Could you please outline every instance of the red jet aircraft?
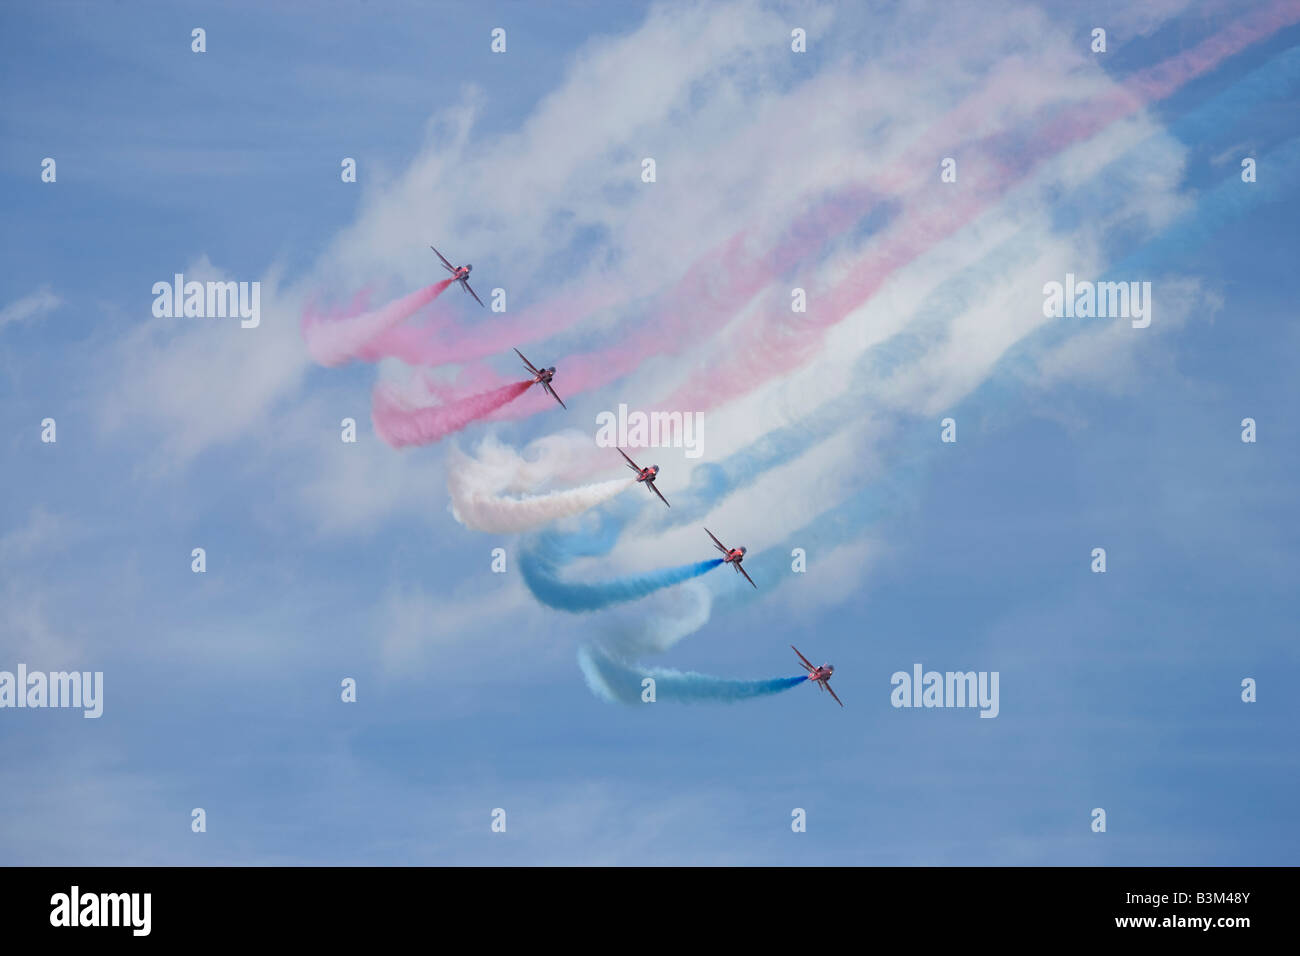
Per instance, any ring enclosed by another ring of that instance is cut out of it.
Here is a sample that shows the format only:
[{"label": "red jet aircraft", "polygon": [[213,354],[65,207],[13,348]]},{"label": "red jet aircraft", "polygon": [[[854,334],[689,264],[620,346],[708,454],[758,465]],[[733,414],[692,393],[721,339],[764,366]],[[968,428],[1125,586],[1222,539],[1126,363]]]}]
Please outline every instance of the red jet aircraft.
[{"label": "red jet aircraft", "polygon": [[477,295],[468,283],[468,278],[472,270],[472,265],[468,264],[464,266],[454,266],[434,248],[430,246],[441,261],[444,267],[461,286],[463,290],[469,293],[482,306],[484,305]]},{"label": "red jet aircraft", "polygon": [[706,532],[713,541],[717,549],[724,554],[724,564],[732,564],[736,571],[744,576],[756,590],[756,585],[743,568],[741,563],[746,552],[746,548],[729,549],[720,542],[706,527]]},{"label": "red jet aircraft", "polygon": [[820,667],[815,667],[791,644],[792,648],[798,656],[808,673],[808,679],[816,682],[820,688],[828,691],[840,706],[844,706],[829,684],[829,680],[834,672],[834,666],[826,663]]},{"label": "red jet aircraft", "polygon": [[644,482],[651,491],[657,495],[666,506],[671,507],[654,483],[659,471],[659,466],[654,465],[644,469],[638,466],[619,448],[619,453],[623,456],[630,468],[638,474],[636,482]]},{"label": "red jet aircraft", "polygon": [[516,348],[515,350],[523,362],[527,370],[534,375],[533,384],[540,383],[548,393],[552,395],[560,405],[568,410],[565,404],[555,391],[551,383],[556,370],[555,366],[543,369],[538,369]]}]

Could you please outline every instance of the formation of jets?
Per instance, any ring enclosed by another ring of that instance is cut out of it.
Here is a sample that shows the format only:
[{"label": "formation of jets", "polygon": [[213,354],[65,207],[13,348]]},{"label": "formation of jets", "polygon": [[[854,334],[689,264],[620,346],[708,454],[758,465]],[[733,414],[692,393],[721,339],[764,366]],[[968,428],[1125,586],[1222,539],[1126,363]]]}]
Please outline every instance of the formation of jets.
[{"label": "formation of jets", "polygon": [[[807,674],[807,679],[817,684],[819,689],[829,692],[840,706],[845,706],[828,684],[834,672],[834,666],[826,663],[819,667],[814,666],[791,644]],[[540,368],[533,365],[516,347],[514,350],[533,377],[531,384],[540,384],[563,408],[568,409],[553,387],[553,379],[557,369],[553,366]],[[757,586],[742,565],[747,548],[727,548],[710,530],[704,528],[716,548],[723,556],[723,564],[729,564],[757,590]],[[658,465],[641,468],[621,449],[617,449],[628,465],[637,475],[636,481],[645,484],[667,507],[671,507],[655,483],[660,470]],[[482,302],[469,284],[468,279],[473,265],[454,266],[435,248],[431,246],[444,267],[461,286],[468,293],[482,306]]]},{"label": "formation of jets", "polygon": [[[461,266],[455,266],[434,247],[430,245],[444,268],[461,287],[464,291],[471,295],[480,306],[485,305],[469,284],[468,278],[472,271],[472,263]],[[516,347],[516,352],[523,361],[526,368],[534,376],[533,383],[540,385],[559,402],[561,406],[567,408],[550,383],[556,371],[554,366],[538,370]]]}]

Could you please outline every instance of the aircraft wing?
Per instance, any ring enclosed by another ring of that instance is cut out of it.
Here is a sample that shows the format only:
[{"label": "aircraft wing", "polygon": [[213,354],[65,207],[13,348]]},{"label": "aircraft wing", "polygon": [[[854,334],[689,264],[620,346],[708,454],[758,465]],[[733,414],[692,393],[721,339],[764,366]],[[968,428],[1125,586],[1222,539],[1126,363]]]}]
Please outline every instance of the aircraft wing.
[{"label": "aircraft wing", "polygon": [[641,470],[619,447],[618,451],[623,456],[630,468],[639,474]]},{"label": "aircraft wing", "polygon": [[551,383],[543,383],[544,387],[548,393],[552,395],[561,406],[567,410],[567,407],[550,384]]},{"label": "aircraft wing", "polygon": [[739,563],[736,563],[735,566],[738,571],[747,579],[756,590],[757,587],[753,581],[748,574]]},{"label": "aircraft wing", "polygon": [[646,482],[650,488],[660,499],[666,506],[671,507],[664,497],[655,485],[653,480]]},{"label": "aircraft wing", "polygon": [[715,546],[725,554],[728,552],[725,546],[705,527],[706,532],[715,544]]},{"label": "aircraft wing", "polygon": [[539,374],[539,370],[535,367],[522,354],[516,347],[514,350],[521,359],[528,370],[535,374]]},{"label": "aircraft wing", "polygon": [[454,275],[455,273],[455,269],[447,259],[435,248],[431,246],[430,247],[435,253],[441,261],[445,268]]},{"label": "aircraft wing", "polygon": [[791,644],[792,649],[803,663],[807,670],[812,671],[814,668],[808,660]]},{"label": "aircraft wing", "polygon": [[828,680],[824,684],[826,689],[842,708],[844,706],[842,702],[838,697],[830,686]]},{"label": "aircraft wing", "polygon": [[469,293],[481,306],[485,307],[483,302],[477,295],[467,281],[462,280],[464,287]]}]

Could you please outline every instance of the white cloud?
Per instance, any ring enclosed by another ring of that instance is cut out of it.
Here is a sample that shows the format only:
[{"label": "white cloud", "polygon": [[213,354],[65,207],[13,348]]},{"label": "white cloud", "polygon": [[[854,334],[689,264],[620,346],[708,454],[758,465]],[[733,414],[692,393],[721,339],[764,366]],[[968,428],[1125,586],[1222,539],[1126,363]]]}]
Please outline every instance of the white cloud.
[{"label": "white cloud", "polygon": [[0,327],[13,323],[40,318],[58,308],[63,302],[62,298],[53,292],[46,286],[13,302],[0,309]]},{"label": "white cloud", "polygon": [[12,664],[22,661],[41,668],[74,667],[83,648],[67,625],[68,590],[55,562],[80,537],[77,527],[66,518],[37,505],[29,514],[26,523],[0,537],[0,653]]}]

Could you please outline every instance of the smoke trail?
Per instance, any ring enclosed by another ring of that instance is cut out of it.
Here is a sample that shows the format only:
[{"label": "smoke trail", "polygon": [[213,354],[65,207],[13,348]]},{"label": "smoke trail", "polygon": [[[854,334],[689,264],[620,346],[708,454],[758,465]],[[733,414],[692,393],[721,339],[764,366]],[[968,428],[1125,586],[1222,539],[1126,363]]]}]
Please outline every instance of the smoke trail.
[{"label": "smoke trail", "polygon": [[517,449],[489,434],[482,439],[471,455],[456,449],[452,457],[454,466],[472,471],[474,480],[492,488],[495,493],[523,493],[535,491],[551,482],[561,485],[571,485],[591,481],[594,474],[600,470],[621,469],[624,463],[614,450],[597,446],[590,433],[574,429],[566,429],[536,438],[521,449]]},{"label": "smoke trail", "polygon": [[327,319],[309,309],[304,311],[301,328],[309,353],[318,364],[328,367],[338,366],[354,358],[370,358],[366,351],[366,344],[404,320],[438,297],[455,280],[446,279],[411,293],[376,310],[349,317]]},{"label": "smoke trail", "polygon": [[597,449],[589,435],[572,431],[539,439],[528,446],[529,458],[489,436],[482,441],[472,457],[453,447],[448,459],[448,482],[454,517],[467,527],[494,533],[516,533],[532,530],[559,519],[573,516],[605,503],[637,483],[634,479],[624,478],[541,494],[522,494],[557,479],[561,481],[579,480],[603,463],[606,469],[624,463],[606,449]]},{"label": "smoke trail", "polygon": [[508,384],[487,392],[473,395],[436,406],[414,409],[405,408],[403,402],[381,383],[375,387],[372,404],[372,419],[377,432],[386,443],[395,448],[433,443],[488,415],[493,411],[523,394],[533,384],[530,380]]},{"label": "smoke trail", "polygon": [[500,376],[483,366],[460,366],[450,374],[435,374],[433,370],[416,368],[410,376],[402,380],[390,379],[384,381],[383,388],[386,402],[389,406],[407,411],[444,405],[467,392],[477,393],[491,390],[505,384]]},{"label": "smoke trail", "polygon": [[517,497],[502,496],[473,481],[468,471],[455,469],[454,465],[449,469],[448,480],[453,516],[467,528],[493,533],[518,533],[535,529],[556,520],[581,513],[604,503],[636,484],[636,479],[618,479],[550,493]]},{"label": "smoke trail", "polygon": [[557,568],[580,558],[605,556],[611,552],[616,545],[623,528],[627,522],[626,518],[603,511],[585,516],[580,530],[561,533],[556,531],[542,532],[526,550],[527,553],[545,554],[545,560],[550,567]]},{"label": "smoke trail", "polygon": [[541,603],[557,609],[572,612],[585,612],[640,599],[659,590],[700,576],[722,564],[722,559],[710,559],[690,564],[591,583],[563,580],[558,576],[559,564],[550,557],[542,554],[536,546],[525,550],[520,557],[520,569],[527,587]]},{"label": "smoke trail", "polygon": [[645,668],[620,662],[591,647],[582,647],[578,654],[579,663],[590,689],[598,696],[610,702],[633,704],[642,703],[642,682],[646,677],[654,680],[655,700],[688,703],[720,702],[731,703],[774,695],[805,683],[808,675],[762,680],[742,680],[721,678],[693,672],[682,672],[661,668]]},{"label": "smoke trail", "polygon": [[625,659],[633,659],[640,655],[664,653],[682,639],[696,632],[709,621],[712,603],[712,593],[703,580],[697,579],[682,584],[668,591],[659,592],[633,605],[611,609],[603,620],[601,646]]},{"label": "smoke trail", "polygon": [[495,316],[491,324],[478,324],[462,327],[449,320],[421,326],[398,326],[386,330],[368,344],[367,360],[376,361],[383,358],[396,358],[409,365],[432,366],[473,361],[506,352],[513,346],[525,345],[564,329],[619,302],[621,290],[611,286],[602,289],[566,288],[553,295],[553,301],[506,315]]},{"label": "smoke trail", "polygon": [[[980,146],[988,155],[979,190],[956,201],[934,197],[929,207],[898,218],[902,226],[898,237],[870,251],[846,278],[818,297],[826,303],[796,319],[784,313],[745,330],[743,338],[720,359],[705,365],[662,403],[662,407],[705,410],[753,391],[771,378],[807,362],[820,346],[826,332],[873,296],[889,276],[971,221],[1020,179],[1048,160],[1151,102],[1164,99],[1195,78],[1204,75],[1233,54],[1300,18],[1300,5],[1291,0],[1248,14],[1193,48],[1138,73],[1119,88],[1095,99],[1085,110],[1073,109],[1063,113],[1057,105],[1041,110],[1042,123],[1031,134],[1002,132],[989,137]],[[966,153],[967,177],[976,156]]]}]

